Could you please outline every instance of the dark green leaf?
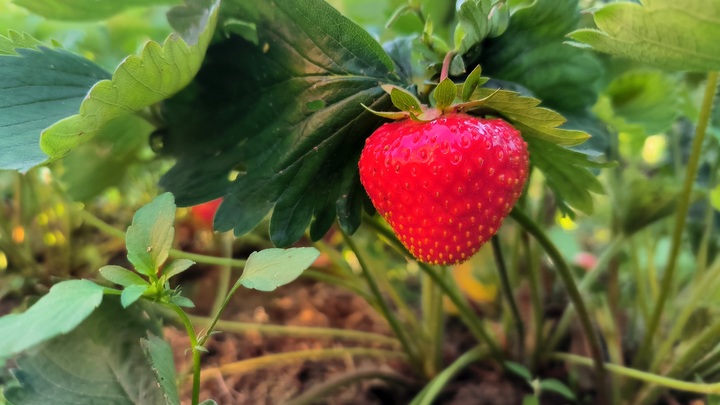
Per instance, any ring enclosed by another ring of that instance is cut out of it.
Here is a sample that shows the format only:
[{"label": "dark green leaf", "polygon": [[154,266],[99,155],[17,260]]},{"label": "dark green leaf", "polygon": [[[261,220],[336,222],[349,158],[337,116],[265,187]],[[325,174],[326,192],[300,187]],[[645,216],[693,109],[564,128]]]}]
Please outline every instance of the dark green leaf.
[{"label": "dark green leaf", "polygon": [[521,364],[515,362],[509,361],[503,363],[506,370],[528,382],[529,385],[532,382],[533,378],[531,373],[526,367]]},{"label": "dark green leaf", "polygon": [[565,112],[582,110],[594,104],[597,97],[597,80],[601,77],[602,69],[595,56],[590,52],[563,44],[566,34],[576,28],[579,22],[578,0],[537,0],[529,7],[521,8],[512,15],[508,29],[502,36],[484,41],[482,45],[482,55],[474,62],[482,65],[484,74],[492,78],[518,83],[532,91],[534,97],[542,100],[543,105]]},{"label": "dark green leaf", "polygon": [[593,16],[599,30],[589,29],[578,30],[570,34],[571,38],[582,44],[588,45],[599,51],[655,65],[662,68],[674,70],[711,71],[720,69],[720,44],[717,40],[720,35],[720,3],[704,0],[684,0],[681,4],[673,0],[644,1],[643,5],[627,2],[612,3],[594,11]]},{"label": "dark green leaf", "polygon": [[[98,81],[109,77],[108,73],[86,59],[61,50],[50,49],[45,47],[35,48],[41,44],[28,36],[11,32],[8,38],[0,36],[0,112],[0,168],[24,171],[48,159],[39,145],[40,133],[51,124],[76,112],[90,88]],[[21,48],[29,45],[31,49]]]},{"label": "dark green leaf", "polygon": [[456,50],[462,54],[466,53],[469,49],[483,41],[489,35],[491,28],[490,21],[488,17],[496,0],[467,0],[462,3],[457,13],[458,23],[455,34]]},{"label": "dark green leaf", "polygon": [[62,161],[63,170],[61,179],[72,199],[76,201],[86,201],[98,195],[108,187],[118,185],[125,177],[132,163],[137,162],[140,151],[148,143],[148,137],[153,127],[146,121],[135,115],[127,115],[111,121],[103,126],[96,137],[89,142],[82,144],[69,153]]},{"label": "dark green leaf", "polygon": [[148,334],[148,339],[141,339],[140,343],[155,375],[155,377],[164,395],[166,405],[180,405],[180,399],[176,382],[174,361],[172,348],[165,340],[152,334]]},{"label": "dark green leaf", "polygon": [[319,252],[314,248],[292,248],[288,249],[267,249],[257,252],[252,253],[249,257],[243,272],[236,285],[240,284],[247,288],[256,289],[262,291],[271,291],[294,280],[318,258]]},{"label": "dark green leaf", "polygon": [[102,267],[99,271],[103,278],[113,283],[118,284],[125,287],[136,285],[146,286],[150,284],[136,273],[122,267],[114,265],[107,265]]},{"label": "dark green leaf", "polygon": [[183,272],[196,263],[192,260],[184,259],[178,259],[172,261],[162,268],[162,272],[166,279],[168,279],[179,274]]},{"label": "dark green leaf", "polygon": [[169,302],[176,305],[181,306],[179,307],[194,308],[195,304],[188,298],[180,295],[175,295],[171,297],[170,296]]},{"label": "dark green leaf", "polygon": [[139,340],[147,334],[148,329],[154,334],[161,334],[160,328],[148,321],[138,306],[123,310],[115,299],[108,300],[77,328],[72,332],[49,341],[17,361],[18,369],[13,371],[20,383],[19,387],[9,388],[4,395],[14,405],[73,405],[82,404],[125,405],[154,405],[165,404],[163,394],[143,353]]},{"label": "dark green leaf", "polygon": [[443,109],[451,105],[454,101],[457,96],[457,87],[453,81],[447,78],[440,82],[434,91],[433,95],[435,100],[435,106],[439,109]]},{"label": "dark green leaf", "polygon": [[[167,103],[164,114],[170,124],[164,142],[166,152],[177,158],[177,164],[164,176],[161,185],[174,192],[180,205],[193,205],[227,194],[215,218],[215,228],[221,231],[233,229],[237,236],[250,231],[273,209],[270,230],[272,241],[279,246],[287,246],[301,238],[311,221],[314,237],[324,234],[336,213],[338,204],[357,187],[357,178],[350,175],[347,168],[357,166],[357,158],[366,138],[382,121],[365,110],[361,104],[378,111],[388,110],[389,101],[380,84],[400,84],[391,60],[369,34],[340,14],[322,0],[279,0],[272,3],[258,0],[228,0],[223,3],[223,18],[232,18],[256,24],[259,47],[235,35],[212,46],[194,85]],[[323,99],[325,107],[311,112],[307,107],[307,103]],[[244,172],[231,183],[228,176],[239,166]],[[342,209],[360,209],[359,205],[353,204]]]},{"label": "dark green leaf", "polygon": [[576,401],[576,395],[562,382],[556,379],[546,379],[540,381],[539,386],[542,392],[553,392],[558,394],[571,401]]},{"label": "dark green leaf", "polygon": [[258,45],[259,41],[255,24],[250,23],[238,20],[228,19],[223,23],[223,29],[229,34],[235,34],[256,45]]},{"label": "dark green leaf", "polygon": [[540,401],[538,396],[534,395],[526,395],[523,399],[522,405],[540,405]]},{"label": "dark green leaf", "polygon": [[121,12],[129,8],[138,7],[146,7],[154,5],[163,5],[179,3],[181,0],[118,0],[108,1],[86,0],[12,0],[16,4],[26,8],[34,13],[50,19],[54,19],[72,21],[92,21],[105,19]]},{"label": "dark green leaf", "polygon": [[137,301],[145,292],[150,287],[147,285],[131,285],[125,288],[124,288],[121,294],[121,303],[124,308],[128,307]]},{"label": "dark green leaf", "polygon": [[175,31],[162,45],[152,41],[147,42],[140,54],[127,57],[114,72],[111,80],[104,80],[95,84],[80,105],[79,113],[61,120],[43,131],[40,142],[42,150],[53,159],[60,158],[81,143],[96,135],[106,123],[118,117],[140,111],[173,95],[190,83],[200,67],[206,50],[214,33],[219,5],[219,0],[187,0],[187,5],[173,8],[168,14],[168,18]]},{"label": "dark green leaf", "polygon": [[587,214],[593,213],[593,200],[590,192],[600,194],[604,193],[602,185],[596,177],[588,168],[597,168],[608,167],[608,164],[597,163],[589,159],[587,155],[560,146],[540,139],[526,137],[532,165],[542,171],[546,179],[548,187],[554,192],[558,206],[563,213],[572,216],[572,212],[569,205]]},{"label": "dark green leaf", "polygon": [[103,298],[103,287],[88,280],[71,280],[59,283],[52,287],[49,293],[41,298],[25,312],[20,314],[11,314],[0,317],[0,344],[0,358],[7,358],[30,348],[40,343],[71,331],[87,318],[100,304]]},{"label": "dark green leaf", "polygon": [[137,211],[134,216],[132,224],[127,231],[126,240],[128,260],[135,266],[136,271],[146,276],[157,277],[157,272],[161,265],[166,261],[174,239],[174,224],[176,207],[172,193],[164,193]]}]

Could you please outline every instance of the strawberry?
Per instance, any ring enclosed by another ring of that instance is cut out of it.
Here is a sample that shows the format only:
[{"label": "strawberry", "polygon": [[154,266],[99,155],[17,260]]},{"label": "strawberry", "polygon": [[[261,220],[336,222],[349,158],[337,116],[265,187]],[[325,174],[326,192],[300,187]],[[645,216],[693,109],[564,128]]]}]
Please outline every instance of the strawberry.
[{"label": "strawberry", "polygon": [[201,204],[193,206],[191,208],[192,215],[200,221],[201,225],[212,229],[214,217],[217,210],[222,201],[222,197],[214,200]]},{"label": "strawberry", "polygon": [[367,139],[359,161],[360,180],[376,209],[386,220],[413,256],[423,262],[446,265],[464,262],[495,234],[521,194],[528,176],[529,155],[526,144],[516,129],[502,119],[483,119],[453,110],[441,111],[425,121],[408,118],[382,125]]}]

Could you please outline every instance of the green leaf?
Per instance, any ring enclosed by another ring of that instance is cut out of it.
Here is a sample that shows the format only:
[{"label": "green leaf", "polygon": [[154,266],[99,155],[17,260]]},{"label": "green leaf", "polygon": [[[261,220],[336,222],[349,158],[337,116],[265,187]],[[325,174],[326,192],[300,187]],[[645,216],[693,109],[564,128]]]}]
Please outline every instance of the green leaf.
[{"label": "green leaf", "polygon": [[613,117],[602,117],[618,131],[638,132],[637,127],[643,134],[650,135],[661,133],[669,129],[680,115],[680,94],[681,84],[677,79],[659,71],[633,70],[616,77],[608,86],[603,95],[608,98],[613,113]]},{"label": "green leaf", "polygon": [[542,392],[553,392],[558,394],[571,401],[576,401],[576,395],[562,382],[556,379],[545,379],[540,381],[539,386]]},{"label": "green leaf", "polygon": [[175,295],[169,298],[170,303],[183,307],[192,308],[196,307],[195,306],[195,305],[189,298],[179,295]]},{"label": "green leaf", "polygon": [[0,168],[25,171],[45,161],[47,157],[40,148],[39,142],[40,132],[55,122],[76,112],[88,91],[97,81],[108,77],[108,73],[86,59],[61,50],[49,49],[27,35],[11,32],[8,38],[0,36],[0,128]]},{"label": "green leaf", "polygon": [[473,64],[482,64],[484,74],[495,79],[518,83],[532,92],[532,96],[541,100],[545,106],[564,112],[581,111],[593,105],[597,98],[597,81],[602,77],[603,69],[593,52],[566,45],[566,34],[576,28],[580,21],[580,15],[577,10],[579,0],[536,0],[531,6],[519,9],[512,15],[508,29],[499,37],[486,40],[482,44],[481,54],[476,58],[466,54],[466,58],[475,59]]},{"label": "green leaf", "polygon": [[122,290],[121,297],[121,303],[124,309],[135,303],[138,299],[142,297],[149,287],[149,285],[130,285]]},{"label": "green leaf", "polygon": [[62,159],[62,169],[61,180],[71,198],[75,201],[87,201],[98,195],[108,187],[118,185],[126,176],[131,165],[139,160],[138,156],[143,147],[147,145],[149,135],[153,128],[148,122],[135,115],[121,116],[109,122],[102,127],[96,137],[89,142],[81,144]]},{"label": "green leaf", "polygon": [[248,258],[243,272],[236,285],[240,284],[247,288],[256,289],[262,291],[271,291],[294,280],[318,258],[319,252],[314,248],[292,248],[288,249],[267,249],[257,252],[252,253]]},{"label": "green leaf", "polygon": [[129,8],[138,7],[146,7],[156,5],[176,4],[181,0],[118,0],[108,1],[86,0],[13,0],[14,3],[31,11],[35,14],[51,19],[74,21],[92,21],[106,19]]},{"label": "green leaf", "polygon": [[61,157],[82,142],[96,135],[104,124],[118,117],[139,111],[170,97],[189,84],[199,69],[214,32],[220,0],[187,0],[187,6],[179,6],[171,10],[167,17],[177,32],[169,36],[163,45],[151,41],[146,44],[139,56],[133,55],[125,59],[112,75],[112,79],[101,81],[95,84],[82,102],[78,114],[65,118],[43,131],[40,142],[42,150],[53,159]]},{"label": "green leaf", "polygon": [[172,261],[162,268],[162,272],[166,279],[173,277],[183,272],[196,263],[192,260],[186,259],[178,259]]},{"label": "green leaf", "polygon": [[465,102],[469,101],[473,93],[481,83],[481,75],[482,71],[480,66],[478,64],[467,77],[463,85],[462,90],[462,101]]},{"label": "green leaf", "polygon": [[256,45],[258,45],[259,41],[255,24],[245,22],[240,20],[228,19],[223,23],[223,27],[224,31],[228,34],[235,34]]},{"label": "green leaf", "polygon": [[392,104],[401,111],[409,112],[417,115],[422,112],[421,104],[417,97],[408,91],[397,86],[387,85],[381,86],[391,97]]},{"label": "green leaf", "polygon": [[567,121],[558,113],[547,108],[539,107],[540,101],[534,98],[522,96],[515,92],[504,90],[497,91],[485,88],[481,88],[476,91],[473,98],[483,99],[489,97],[476,112],[488,114],[498,114],[509,121],[516,129],[520,130],[525,138],[535,138],[565,146],[575,146],[584,142],[591,136],[582,131],[558,128]]},{"label": "green leaf", "polygon": [[625,169],[623,173],[622,181],[617,183],[612,193],[614,210],[617,216],[618,225],[625,235],[630,236],[656,222],[674,214],[681,191],[681,185],[674,180],[660,177],[651,178],[635,169]]},{"label": "green leaf", "polygon": [[523,399],[522,405],[540,405],[540,398],[535,395],[526,395]]},{"label": "green leaf", "polygon": [[[258,0],[228,0],[223,3],[223,17],[255,23],[260,46],[234,36],[210,46],[205,63],[193,86],[166,103],[163,115],[168,121],[168,130],[163,141],[166,153],[175,157],[177,164],[162,178],[161,185],[175,194],[180,205],[193,205],[226,195],[215,218],[216,230],[223,231],[234,229],[236,236],[250,231],[272,210],[269,233],[276,246],[288,246],[302,237],[310,224],[312,238],[321,237],[331,226],[337,212],[342,211],[345,229],[353,231],[359,226],[361,204],[347,195],[358,195],[357,162],[366,137],[383,121],[363,108],[363,104],[377,111],[387,111],[391,102],[379,84],[400,84],[392,60],[368,33],[344,17],[322,0],[279,0],[272,3]],[[307,109],[307,103],[322,99],[326,106],[317,110]],[[243,173],[232,182],[227,178],[239,167]]]},{"label": "green leaf", "polygon": [[103,278],[113,283],[126,287],[134,285],[146,286],[150,284],[136,273],[120,266],[112,265],[106,265],[99,269],[99,271]]},{"label": "green leaf", "polygon": [[165,405],[180,405],[180,401],[177,384],[176,383],[175,368],[172,348],[167,341],[150,333],[147,339],[140,339],[141,345],[155,375],[155,377],[164,395]]},{"label": "green leaf", "polygon": [[611,3],[593,11],[593,16],[598,29],[583,29],[575,31],[569,35],[579,45],[589,46],[598,51],[624,57],[670,70],[711,71],[720,69],[720,44],[717,40],[720,35],[720,3],[704,0],[686,0],[680,3],[672,0],[643,1],[643,5],[627,2]]},{"label": "green leaf", "polygon": [[157,325],[148,321],[146,316],[137,305],[123,310],[114,298],[108,300],[71,333],[57,337],[18,359],[14,374],[21,385],[8,388],[4,395],[14,405],[60,405],[83,404],[152,405],[164,403],[163,394],[155,379],[154,374],[144,355],[139,342],[149,331],[154,334],[163,333]]},{"label": "green leaf", "polygon": [[503,364],[506,370],[528,382],[529,385],[532,382],[533,378],[531,373],[526,367],[521,364],[515,362],[509,361],[505,361]]},{"label": "green leaf", "polygon": [[136,270],[141,274],[152,277],[157,277],[157,272],[161,265],[166,261],[174,239],[174,225],[176,207],[173,195],[169,193],[164,193],[159,196],[136,212],[131,225],[127,231],[126,239],[128,260],[134,265]]},{"label": "green leaf", "polygon": [[587,214],[591,214],[593,210],[593,201],[590,193],[604,194],[603,186],[596,177],[588,168],[596,168],[609,167],[609,164],[598,163],[591,160],[585,154],[565,148],[547,141],[530,137],[526,139],[530,156],[531,164],[543,172],[546,178],[548,187],[554,192],[557,205],[564,214],[575,217],[569,205]]},{"label": "green leaf", "polygon": [[46,295],[42,297],[31,307],[22,314],[11,314],[0,317],[0,328],[3,332],[0,336],[0,358],[7,358],[57,336],[72,331],[99,306],[103,298],[103,287],[88,280],[69,280],[54,285]]},{"label": "green leaf", "polygon": [[435,100],[435,104],[436,108],[440,109],[444,109],[452,104],[457,96],[457,87],[453,81],[447,78],[440,82],[434,91],[433,95]]},{"label": "green leaf", "polygon": [[[503,31],[501,27],[495,27],[495,21],[489,17],[499,0],[467,0],[462,3],[457,13],[458,21],[458,26],[455,33],[456,49],[459,53],[465,53],[473,47],[481,43],[491,32],[495,33]],[[507,5],[503,8],[507,9]]]}]

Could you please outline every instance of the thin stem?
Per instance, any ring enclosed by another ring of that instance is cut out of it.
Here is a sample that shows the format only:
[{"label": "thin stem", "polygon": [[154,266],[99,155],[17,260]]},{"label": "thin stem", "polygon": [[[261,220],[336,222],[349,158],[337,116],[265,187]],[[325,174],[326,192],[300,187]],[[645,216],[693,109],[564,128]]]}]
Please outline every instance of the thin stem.
[{"label": "thin stem", "polygon": [[339,376],[319,384],[313,386],[299,396],[285,403],[285,405],[309,405],[317,403],[322,398],[332,392],[344,386],[363,380],[379,379],[403,387],[414,385],[413,381],[402,375],[394,372],[387,372],[376,370],[370,370],[366,371],[356,371]]},{"label": "thin stem", "polygon": [[[211,256],[204,255],[185,252],[177,249],[171,249],[168,256],[178,259],[188,259],[199,263],[215,265],[222,265],[240,268],[245,266],[245,260]],[[95,227],[111,236],[125,240],[125,232],[110,225],[100,219],[88,211],[80,209],[79,214],[83,221]]]},{"label": "thin stem", "polygon": [[198,348],[200,346],[193,326],[187,314],[178,306],[174,304],[162,304],[176,313],[179,319],[183,324],[189,337],[190,341],[193,363],[193,378],[192,401],[192,405],[196,405],[199,404],[199,399],[201,375],[201,366],[200,362],[201,352]]},{"label": "thin stem", "polygon": [[343,232],[343,238],[348,247],[354,252],[366,281],[380,308],[382,314],[388,322],[390,326],[414,365],[420,364],[417,354],[414,347],[411,343],[404,329],[395,315],[390,309],[385,300],[375,280],[367,267],[367,264],[364,257],[360,252],[356,244],[348,235]]},{"label": "thin stem", "polygon": [[[212,314],[220,312],[223,299],[229,288],[232,274],[232,267],[226,264],[218,267],[218,280],[216,294],[211,309]],[[234,237],[231,232],[227,232],[215,236],[215,240],[219,240],[221,247],[223,257],[228,258],[232,258]]]},{"label": "thin stem", "polygon": [[450,52],[447,52],[443,60],[443,62],[440,75],[440,80],[441,82],[449,77],[449,69],[452,61],[455,55],[456,54],[452,51],[448,51]]},{"label": "thin stem", "polygon": [[[399,341],[395,338],[375,333],[333,328],[311,327],[280,325],[261,324],[230,321],[218,320],[216,324],[217,328],[226,332],[237,333],[257,332],[267,336],[290,336],[300,338],[310,338],[343,339],[351,341],[368,343],[396,347],[400,346]],[[194,316],[188,316],[193,324],[203,327],[207,327],[212,323],[213,319],[204,317]]]},{"label": "thin stem", "polygon": [[203,380],[218,375],[224,376],[249,372],[269,367],[285,365],[303,361],[311,360],[315,361],[342,358],[353,356],[373,357],[390,360],[408,360],[407,354],[401,352],[377,349],[363,348],[332,348],[328,349],[314,349],[264,355],[263,356],[226,364],[217,367],[205,368],[203,375]]},{"label": "thin stem", "polygon": [[602,354],[599,336],[594,329],[588,312],[585,304],[575,282],[570,269],[563,257],[556,247],[539,226],[535,223],[523,212],[515,208],[510,214],[528,233],[532,235],[543,248],[554,263],[558,273],[564,284],[571,301],[578,315],[583,330],[590,345],[591,353],[594,360],[598,379],[601,383],[599,385],[600,393],[605,392],[605,384],[606,379]]},{"label": "thin stem", "polygon": [[[615,364],[604,364],[605,368],[609,371],[613,373],[645,382],[662,386],[670,389],[703,394],[716,394],[720,393],[720,383],[706,384],[689,382],[661,376],[655,374],[634,369]],[[553,359],[586,366],[593,366],[594,360],[585,357],[563,353],[555,353],[550,356]]]},{"label": "thin stem", "polygon": [[523,321],[515,298],[506,267],[500,242],[496,235],[491,238],[491,243],[496,264],[500,277],[502,289],[513,318],[513,322],[516,330],[516,342],[518,349],[519,357],[524,358],[524,347],[525,331]]},{"label": "thin stem", "polygon": [[430,405],[441,391],[458,373],[471,364],[483,359],[487,354],[487,349],[483,347],[478,346],[465,353],[459,357],[451,364],[434,378],[412,401],[410,405]]},{"label": "thin stem", "polygon": [[540,268],[537,257],[534,253],[527,234],[522,231],[521,239],[527,255],[529,264],[528,275],[528,279],[530,286],[530,297],[531,301],[533,318],[534,339],[533,353],[530,362],[531,370],[535,370],[539,364],[541,351],[544,346],[543,326],[544,322],[544,305],[542,296],[543,292],[540,275]]},{"label": "thin stem", "polygon": [[662,281],[660,293],[635,362],[635,364],[645,364],[647,358],[651,352],[652,342],[659,325],[667,299],[671,292],[675,275],[677,259],[679,254],[687,216],[691,200],[694,182],[702,153],[703,143],[712,109],[718,82],[718,72],[712,72],[708,74],[704,98],[692,145],[691,153],[688,162],[681,194],[680,194],[676,213],[674,231],[672,237],[671,247]]}]

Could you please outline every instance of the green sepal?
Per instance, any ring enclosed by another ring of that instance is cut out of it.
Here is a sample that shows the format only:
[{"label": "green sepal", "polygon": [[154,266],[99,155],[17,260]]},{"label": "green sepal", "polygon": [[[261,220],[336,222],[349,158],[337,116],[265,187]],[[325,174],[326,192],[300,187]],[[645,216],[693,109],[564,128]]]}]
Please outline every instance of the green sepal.
[{"label": "green sepal", "polygon": [[412,115],[407,112],[402,111],[392,112],[384,112],[376,111],[368,107],[361,103],[362,107],[363,107],[370,112],[378,116],[394,120],[398,120],[408,118]]},{"label": "green sepal", "polygon": [[436,108],[442,110],[452,105],[455,100],[457,96],[457,87],[455,83],[448,78],[446,78],[440,82],[434,91],[433,96],[435,100],[435,104]]},{"label": "green sepal", "polygon": [[417,97],[408,91],[397,86],[391,85],[382,85],[382,89],[390,95],[393,105],[402,111],[412,113],[416,115],[422,113],[422,109],[421,104]]},{"label": "green sepal", "polygon": [[489,79],[481,77],[482,70],[480,65],[477,65],[467,77],[462,87],[462,101],[465,102],[469,101],[473,93],[479,85],[484,84]]}]

